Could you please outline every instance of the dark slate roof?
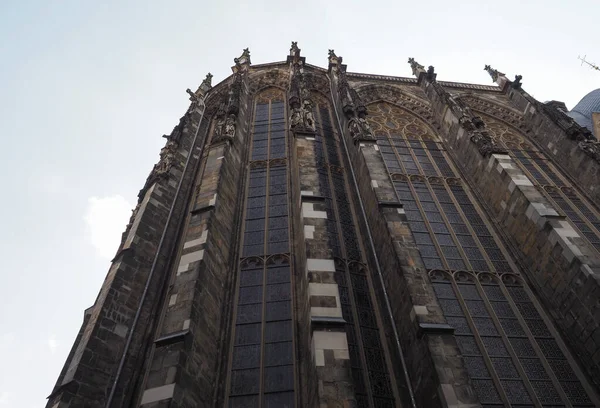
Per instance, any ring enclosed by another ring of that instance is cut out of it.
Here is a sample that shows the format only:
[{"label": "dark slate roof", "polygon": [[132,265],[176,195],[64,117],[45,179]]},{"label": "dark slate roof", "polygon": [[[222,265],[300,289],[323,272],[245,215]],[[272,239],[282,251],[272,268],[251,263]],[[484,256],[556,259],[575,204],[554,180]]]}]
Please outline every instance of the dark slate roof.
[{"label": "dark slate roof", "polygon": [[[579,125],[587,127],[590,131],[594,132],[592,121],[592,112],[600,112],[600,89],[596,89],[585,96],[567,115],[571,116]],[[600,135],[595,135],[596,137],[600,137]]]}]

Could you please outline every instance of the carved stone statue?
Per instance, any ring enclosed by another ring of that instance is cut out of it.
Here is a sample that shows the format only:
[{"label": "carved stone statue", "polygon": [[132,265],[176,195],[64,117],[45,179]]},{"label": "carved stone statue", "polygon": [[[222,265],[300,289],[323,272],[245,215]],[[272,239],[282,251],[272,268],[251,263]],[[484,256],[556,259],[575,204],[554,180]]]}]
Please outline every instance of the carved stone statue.
[{"label": "carved stone statue", "polygon": [[234,58],[234,63],[237,65],[246,64],[244,63],[251,64],[250,57],[250,53],[249,48],[244,48],[241,56],[237,58]]},{"label": "carved stone statue", "polygon": [[292,40],[290,51],[290,56],[295,57],[299,57],[300,55],[300,50],[297,45],[297,42],[293,41]]},{"label": "carved stone statue", "polygon": [[363,137],[372,138],[374,139],[374,135],[371,127],[367,119],[361,116],[359,116],[358,120],[360,124],[361,128],[363,132]]},{"label": "carved stone statue", "polygon": [[290,118],[290,127],[294,132],[301,133],[314,133],[316,130],[315,122],[312,110],[312,105],[311,101],[307,99],[308,100],[304,100],[302,106],[296,106],[292,107]]},{"label": "carved stone statue", "polygon": [[371,127],[367,120],[364,116],[360,116],[351,118],[348,124],[348,128],[351,136],[355,144],[360,141],[371,140],[376,140]]},{"label": "carved stone statue", "polygon": [[522,76],[522,75],[517,75],[516,74],[515,79],[511,84],[511,87],[518,90],[521,89],[522,83],[521,84]]},{"label": "carved stone statue", "polygon": [[413,75],[414,75],[418,78],[422,72],[426,72],[424,66],[415,61],[416,60],[412,57],[408,59],[408,63],[410,64],[412,71]]},{"label": "carved stone statue", "polygon": [[293,130],[303,123],[303,119],[302,108],[298,107],[293,107],[292,110],[290,118],[290,125],[292,129]]},{"label": "carved stone statue", "polygon": [[304,118],[304,125],[306,130],[313,132],[317,131],[316,130],[314,118],[312,110],[312,103],[308,100],[304,100],[303,104]]},{"label": "carved stone statue", "polygon": [[352,118],[349,122],[348,124],[348,128],[351,136],[354,141],[355,141],[360,138],[361,134],[361,127],[356,118]]},{"label": "carved stone statue", "polygon": [[429,66],[427,71],[426,76],[427,80],[431,82],[435,81],[436,75],[433,66]]},{"label": "carved stone statue", "polygon": [[497,145],[494,139],[487,131],[481,130],[472,131],[471,134],[470,140],[476,145],[480,153],[485,157],[486,157],[492,154],[503,154],[507,153],[505,149],[502,148]]},{"label": "carved stone statue", "polygon": [[454,95],[447,93],[447,98],[445,98],[450,108],[456,113],[459,118],[464,115],[471,117],[473,116],[472,112],[470,107],[469,107],[461,100]]},{"label": "carved stone statue", "polygon": [[204,80],[203,79],[203,84],[205,84],[209,87],[212,87],[212,81],[213,75],[209,72],[206,76]]},{"label": "carved stone statue", "polygon": [[223,135],[228,138],[230,139],[234,139],[236,128],[236,115],[232,114],[230,114],[225,121],[224,126],[224,130]]}]

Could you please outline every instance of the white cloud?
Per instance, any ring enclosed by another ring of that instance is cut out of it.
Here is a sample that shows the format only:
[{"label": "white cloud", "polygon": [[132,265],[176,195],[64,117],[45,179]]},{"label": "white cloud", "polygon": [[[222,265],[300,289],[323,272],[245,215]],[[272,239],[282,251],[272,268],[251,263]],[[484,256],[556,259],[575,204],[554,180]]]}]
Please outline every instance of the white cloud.
[{"label": "white cloud", "polygon": [[12,394],[6,391],[0,391],[0,407],[8,407],[10,402],[12,399]]},{"label": "white cloud", "polygon": [[56,335],[53,334],[49,336],[49,337],[47,340],[47,344],[52,354],[54,354],[56,351],[58,347],[58,342],[56,338]]},{"label": "white cloud", "polygon": [[89,228],[91,243],[96,249],[99,255],[109,259],[113,257],[120,241],[121,235],[131,215],[131,211],[133,207],[125,198],[119,195],[99,198],[91,196],[88,200],[88,206],[85,217],[85,220]]},{"label": "white cloud", "polygon": [[7,350],[10,345],[11,347],[14,343],[16,338],[14,332],[9,332],[0,335],[0,350]]}]

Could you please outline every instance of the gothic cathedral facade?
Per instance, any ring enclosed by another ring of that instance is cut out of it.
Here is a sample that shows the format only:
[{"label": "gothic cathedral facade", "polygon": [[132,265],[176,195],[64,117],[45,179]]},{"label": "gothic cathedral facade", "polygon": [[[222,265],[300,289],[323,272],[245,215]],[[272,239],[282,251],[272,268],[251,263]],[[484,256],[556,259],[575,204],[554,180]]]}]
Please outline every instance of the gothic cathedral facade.
[{"label": "gothic cathedral facade", "polygon": [[232,75],[213,87],[210,73],[195,93],[188,89],[191,105],[171,134],[144,186],[95,304],[85,312],[84,322],[48,402],[47,408],[338,407],[600,407],[600,187],[600,148],[593,134],[567,115],[559,102],[540,103],[523,90],[520,76],[511,81],[502,73],[486,65],[495,86],[437,81],[435,70],[408,59],[415,78],[350,73],[332,49],[327,69],[308,64],[294,42],[286,61],[252,66],[248,49],[235,61]]}]

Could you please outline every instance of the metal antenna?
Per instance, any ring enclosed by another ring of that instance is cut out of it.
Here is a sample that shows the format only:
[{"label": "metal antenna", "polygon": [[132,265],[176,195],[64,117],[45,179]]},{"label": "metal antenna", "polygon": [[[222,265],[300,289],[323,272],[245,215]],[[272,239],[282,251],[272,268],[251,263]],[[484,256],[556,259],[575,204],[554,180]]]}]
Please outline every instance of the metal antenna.
[{"label": "metal antenna", "polygon": [[586,58],[586,54],[583,58],[579,56],[578,55],[578,59],[582,61],[581,65],[583,66],[584,63],[591,67],[592,69],[600,71],[600,67],[599,67],[593,63],[587,61]]}]

